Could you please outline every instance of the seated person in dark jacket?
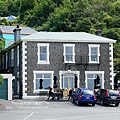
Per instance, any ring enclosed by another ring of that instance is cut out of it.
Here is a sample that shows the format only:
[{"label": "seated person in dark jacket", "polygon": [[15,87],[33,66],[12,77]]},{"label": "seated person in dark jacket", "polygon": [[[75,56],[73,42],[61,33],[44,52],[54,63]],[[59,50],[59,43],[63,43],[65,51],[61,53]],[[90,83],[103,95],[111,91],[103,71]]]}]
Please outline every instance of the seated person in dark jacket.
[{"label": "seated person in dark jacket", "polygon": [[53,101],[54,97],[55,99],[55,94],[52,92],[52,88],[49,88],[49,93],[48,100],[51,96]]},{"label": "seated person in dark jacket", "polygon": [[69,96],[68,100],[71,98],[72,94],[72,93],[74,89],[72,88],[69,92]]}]

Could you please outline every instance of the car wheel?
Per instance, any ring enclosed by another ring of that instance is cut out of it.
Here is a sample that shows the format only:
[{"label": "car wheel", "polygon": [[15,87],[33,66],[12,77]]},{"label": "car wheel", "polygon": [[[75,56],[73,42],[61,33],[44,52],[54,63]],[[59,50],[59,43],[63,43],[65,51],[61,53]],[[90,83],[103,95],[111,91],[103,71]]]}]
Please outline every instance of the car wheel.
[{"label": "car wheel", "polygon": [[105,105],[104,104],[104,101],[102,99],[100,102],[101,106]]},{"label": "car wheel", "polygon": [[78,107],[80,104],[80,103],[77,99],[76,103]]},{"label": "car wheel", "polygon": [[115,103],[115,106],[118,107],[119,105],[119,103]]},{"label": "car wheel", "polygon": [[95,103],[92,103],[92,106],[95,106]]},{"label": "car wheel", "polygon": [[73,98],[71,98],[71,102],[74,103],[75,102]]}]

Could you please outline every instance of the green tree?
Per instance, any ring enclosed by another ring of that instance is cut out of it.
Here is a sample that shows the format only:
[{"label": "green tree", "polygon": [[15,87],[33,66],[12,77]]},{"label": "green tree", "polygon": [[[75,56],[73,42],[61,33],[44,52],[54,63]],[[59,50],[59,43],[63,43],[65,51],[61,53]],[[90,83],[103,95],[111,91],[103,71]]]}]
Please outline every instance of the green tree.
[{"label": "green tree", "polygon": [[90,32],[91,26],[92,26],[91,22],[88,18],[84,18],[86,19],[80,20],[78,21],[76,25],[76,30],[74,31],[85,32]]},{"label": "green tree", "polygon": [[0,86],[3,82],[3,77],[4,76],[0,75]]},{"label": "green tree", "polygon": [[0,50],[3,50],[5,47],[5,40],[2,36],[2,38],[0,38]]}]

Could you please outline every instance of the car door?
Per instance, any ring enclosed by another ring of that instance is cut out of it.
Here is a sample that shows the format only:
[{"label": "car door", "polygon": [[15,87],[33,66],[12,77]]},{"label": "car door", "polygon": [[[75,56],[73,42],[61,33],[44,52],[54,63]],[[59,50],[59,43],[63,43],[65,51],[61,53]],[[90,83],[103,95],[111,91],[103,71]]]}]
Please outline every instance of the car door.
[{"label": "car door", "polygon": [[101,97],[101,90],[99,90],[95,93],[96,97],[96,102],[98,102],[99,104]]},{"label": "car door", "polygon": [[75,90],[74,100],[76,101],[77,100],[79,95],[80,89],[79,88]]},{"label": "car door", "polygon": [[76,95],[78,88],[76,88],[75,91],[72,92],[72,98],[75,100],[76,99]]}]

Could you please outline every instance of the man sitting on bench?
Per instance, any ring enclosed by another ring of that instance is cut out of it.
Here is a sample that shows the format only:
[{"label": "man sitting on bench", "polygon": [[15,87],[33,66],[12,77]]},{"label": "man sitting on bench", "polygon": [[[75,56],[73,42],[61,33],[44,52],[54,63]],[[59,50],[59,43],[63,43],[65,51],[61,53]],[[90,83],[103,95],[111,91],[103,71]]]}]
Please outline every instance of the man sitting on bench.
[{"label": "man sitting on bench", "polygon": [[52,88],[50,86],[49,88],[49,92],[48,101],[51,96],[52,98],[53,101],[55,97],[55,95],[52,91]]}]

